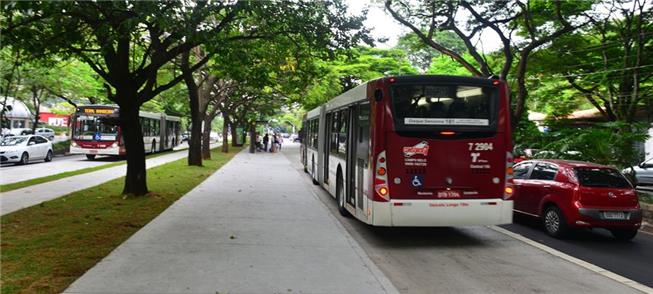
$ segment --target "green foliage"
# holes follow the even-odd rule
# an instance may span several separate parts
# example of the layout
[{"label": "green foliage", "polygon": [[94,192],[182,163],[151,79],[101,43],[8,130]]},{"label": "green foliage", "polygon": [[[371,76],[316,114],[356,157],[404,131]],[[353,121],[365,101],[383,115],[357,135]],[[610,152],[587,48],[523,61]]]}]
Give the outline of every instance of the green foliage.
[{"label": "green foliage", "polygon": [[[396,48],[403,50],[407,53],[407,58],[415,68],[419,69],[421,73],[428,71],[434,58],[442,56],[442,54],[438,51],[425,44],[413,31],[400,37]],[[439,31],[434,34],[434,39],[440,44],[459,54],[463,54],[466,50],[464,42],[451,31]]]},{"label": "green foliage", "polygon": [[341,55],[332,61],[321,61],[315,62],[319,72],[321,73],[311,86],[309,86],[306,94],[296,98],[296,101],[302,104],[305,109],[311,109],[366,81],[385,76],[398,75],[416,74],[417,70],[410,64],[404,51],[400,49],[381,49],[365,47],[360,47],[351,50],[350,55]]},{"label": "green foliage", "polygon": [[544,158],[554,158],[587,161],[624,168],[637,164],[640,160],[640,155],[636,151],[634,144],[647,140],[647,124],[631,124],[623,122],[610,122],[584,128],[560,127],[553,127],[554,130],[542,136],[542,142],[547,142],[542,145],[542,149],[549,152],[540,152],[537,157]]}]

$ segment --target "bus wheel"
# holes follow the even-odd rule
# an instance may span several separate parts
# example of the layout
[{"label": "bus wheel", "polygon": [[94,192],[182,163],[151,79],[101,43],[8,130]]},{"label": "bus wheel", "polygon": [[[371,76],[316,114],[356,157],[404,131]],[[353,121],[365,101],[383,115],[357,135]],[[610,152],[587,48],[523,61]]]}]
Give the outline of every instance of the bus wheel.
[{"label": "bus wheel", "polygon": [[86,154],[86,158],[89,160],[94,160],[96,156],[97,155],[90,154]]},{"label": "bus wheel", "polygon": [[349,217],[350,215],[349,211],[345,208],[345,202],[344,187],[343,183],[342,178],[343,177],[339,176],[337,181],[336,194],[336,198],[338,206],[338,210],[341,215],[345,217]]}]

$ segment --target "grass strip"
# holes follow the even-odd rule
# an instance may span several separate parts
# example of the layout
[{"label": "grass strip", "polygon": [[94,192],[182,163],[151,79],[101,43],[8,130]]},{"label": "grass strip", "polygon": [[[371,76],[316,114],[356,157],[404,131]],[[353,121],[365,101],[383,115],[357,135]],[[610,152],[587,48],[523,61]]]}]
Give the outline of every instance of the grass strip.
[{"label": "grass strip", "polygon": [[[68,177],[79,175],[104,169],[124,164],[127,163],[123,160],[120,161],[92,167],[85,168],[77,170],[60,173],[42,177],[8,184],[0,185],[0,192],[6,192],[17,189],[23,188],[34,185],[53,181]],[[166,151],[164,152],[158,153],[146,156],[147,159],[152,158],[168,154],[175,151]],[[10,170],[6,171],[10,173]]]},{"label": "grass strip", "polygon": [[1,276],[1,293],[60,293],[74,281],[137,231],[230,160],[241,148],[231,147],[229,153],[221,153],[217,148],[212,151],[212,160],[204,160],[203,167],[188,166],[186,157],[148,170],[147,175],[150,194],[140,197],[127,197],[121,194],[124,178],[120,178],[0,217],[0,222],[2,234],[0,266]]}]

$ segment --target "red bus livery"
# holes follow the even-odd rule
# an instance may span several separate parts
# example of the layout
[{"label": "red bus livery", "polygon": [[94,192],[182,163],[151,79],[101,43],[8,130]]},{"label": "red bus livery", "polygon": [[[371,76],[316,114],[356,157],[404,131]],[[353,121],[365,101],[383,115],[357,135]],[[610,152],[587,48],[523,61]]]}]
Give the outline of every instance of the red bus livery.
[{"label": "red bus livery", "polygon": [[446,76],[399,76],[372,80],[342,94],[323,105],[308,112],[304,123],[303,164],[315,183],[320,185],[336,198],[341,215],[351,215],[368,224],[378,226],[447,226],[503,224],[512,222],[512,150],[509,114],[508,90],[505,82],[492,79]]},{"label": "red bus livery", "polygon": [[[126,150],[119,125],[119,110],[118,106],[96,105],[78,106],[72,120],[72,134],[70,150],[70,154],[85,154],[88,159],[94,159],[96,155],[125,155]],[[145,151],[151,153],[166,150],[170,150],[180,142],[180,118],[159,113],[140,112],[140,123],[143,135]]]}]

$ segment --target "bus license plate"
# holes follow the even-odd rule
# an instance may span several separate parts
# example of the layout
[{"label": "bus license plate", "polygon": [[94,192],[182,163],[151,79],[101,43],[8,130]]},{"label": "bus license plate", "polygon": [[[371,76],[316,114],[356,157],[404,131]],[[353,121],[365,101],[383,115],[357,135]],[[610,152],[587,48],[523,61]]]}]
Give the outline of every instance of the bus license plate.
[{"label": "bus license plate", "polygon": [[605,211],[603,214],[605,219],[612,220],[625,220],[626,218],[626,216],[624,212],[618,211]]},{"label": "bus license plate", "polygon": [[460,192],[458,191],[448,190],[450,191],[438,191],[437,196],[439,198],[460,198]]},{"label": "bus license plate", "polygon": [[90,150],[89,153],[92,154],[97,154],[98,152],[98,150]]}]

